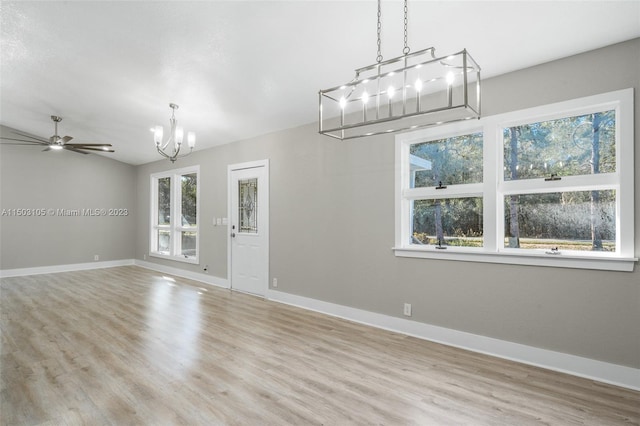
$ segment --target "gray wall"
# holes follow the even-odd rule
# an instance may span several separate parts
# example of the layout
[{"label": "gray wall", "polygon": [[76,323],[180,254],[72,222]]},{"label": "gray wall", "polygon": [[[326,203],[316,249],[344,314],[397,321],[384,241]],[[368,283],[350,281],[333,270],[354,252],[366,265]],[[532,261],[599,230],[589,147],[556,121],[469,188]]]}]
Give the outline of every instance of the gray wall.
[{"label": "gray wall", "polygon": [[[83,155],[67,151],[55,152],[42,152],[42,148],[5,145],[0,145],[0,209],[90,209],[127,208],[128,216],[111,217],[107,216],[63,216],[56,213],[37,217],[0,216],[0,270],[92,262],[97,254],[100,261],[130,259],[134,257],[133,238],[135,219],[135,167],[97,155]],[[2,134],[9,136],[9,129],[1,127]]]},{"label": "gray wall", "polygon": [[[189,265],[176,262],[150,261],[199,272],[206,263],[212,276],[226,277],[226,228],[211,226],[212,217],[226,216],[226,165],[234,163],[269,158],[271,162],[270,255],[270,274],[278,279],[278,290],[321,300],[400,317],[404,301],[412,303],[414,320],[449,328],[640,369],[640,272],[609,272],[401,258],[396,258],[391,249],[394,243],[394,137],[386,136],[343,142],[318,135],[315,123],[204,151],[178,161],[174,167],[201,164],[201,179],[201,265]],[[488,115],[630,87],[636,89],[635,126],[639,130],[640,38],[632,41],[500,76],[483,82],[483,114]],[[140,259],[148,252],[149,204],[149,173],[171,168],[170,162],[163,161],[137,167],[138,205],[136,257]],[[640,253],[640,225],[636,219],[636,253]],[[635,149],[636,164],[640,164],[640,149]],[[640,197],[636,190],[636,212]]]}]

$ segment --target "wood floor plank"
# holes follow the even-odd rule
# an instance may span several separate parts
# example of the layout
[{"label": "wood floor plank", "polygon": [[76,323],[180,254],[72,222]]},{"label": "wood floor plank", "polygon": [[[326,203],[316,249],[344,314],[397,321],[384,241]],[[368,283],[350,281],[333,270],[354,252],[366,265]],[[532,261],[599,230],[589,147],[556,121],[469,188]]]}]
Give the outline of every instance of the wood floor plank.
[{"label": "wood floor plank", "polygon": [[133,266],[0,279],[0,425],[111,425],[134,424],[165,425],[450,425],[619,425],[640,424],[640,392],[634,391],[458,349],[217,288]]}]

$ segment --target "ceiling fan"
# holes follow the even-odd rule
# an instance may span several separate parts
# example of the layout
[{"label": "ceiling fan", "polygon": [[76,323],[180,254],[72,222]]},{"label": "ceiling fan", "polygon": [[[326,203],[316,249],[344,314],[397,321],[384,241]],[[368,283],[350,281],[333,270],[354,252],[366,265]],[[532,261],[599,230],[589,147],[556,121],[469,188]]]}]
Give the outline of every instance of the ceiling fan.
[{"label": "ceiling fan", "polygon": [[60,150],[64,149],[83,154],[90,154],[85,151],[114,152],[111,144],[85,143],[67,143],[73,139],[70,135],[62,137],[58,135],[58,124],[63,118],[52,114],[51,119],[54,123],[54,135],[47,139],[36,137],[20,132],[14,130],[13,133],[28,139],[23,139],[4,137],[0,138],[14,142],[4,143],[8,145],[44,146],[43,151],[56,150]]}]

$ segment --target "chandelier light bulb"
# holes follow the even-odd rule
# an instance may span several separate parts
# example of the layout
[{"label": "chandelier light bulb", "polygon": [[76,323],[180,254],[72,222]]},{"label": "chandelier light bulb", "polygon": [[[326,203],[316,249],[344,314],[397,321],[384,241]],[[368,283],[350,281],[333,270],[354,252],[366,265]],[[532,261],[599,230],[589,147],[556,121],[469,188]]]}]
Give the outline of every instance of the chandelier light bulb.
[{"label": "chandelier light bulb", "polygon": [[343,96],[342,96],[339,101],[340,108],[343,110],[345,109],[347,102],[346,98]]},{"label": "chandelier light bulb", "polygon": [[187,137],[188,148],[193,149],[195,145],[196,137],[194,132],[188,132]]},{"label": "chandelier light bulb", "polygon": [[390,85],[387,90],[388,106],[388,110],[389,116],[390,118],[393,114],[392,99],[395,94],[395,89],[394,87]]},{"label": "chandelier light bulb", "polygon": [[422,89],[423,84],[421,80],[419,79],[417,79],[415,83],[415,87],[416,91],[420,92]]},{"label": "chandelier light bulb", "polygon": [[177,145],[181,145],[183,140],[184,135],[184,131],[182,127],[181,126],[177,126],[175,130],[175,144]]},{"label": "chandelier light bulb", "polygon": [[446,76],[446,81],[449,86],[451,86],[453,83],[455,79],[454,75],[452,72],[448,72]]},{"label": "chandelier light bulb", "polygon": [[163,127],[159,125],[158,125],[153,128],[154,137],[154,141],[157,147],[161,144],[163,137]]},{"label": "chandelier light bulb", "polygon": [[446,75],[445,80],[446,78],[447,88],[447,93],[448,105],[450,108],[453,104],[453,99],[452,86],[455,78],[453,72],[449,71]]},{"label": "chandelier light bulb", "polygon": [[365,90],[362,95],[362,101],[365,106],[368,103],[369,97],[368,93]]}]

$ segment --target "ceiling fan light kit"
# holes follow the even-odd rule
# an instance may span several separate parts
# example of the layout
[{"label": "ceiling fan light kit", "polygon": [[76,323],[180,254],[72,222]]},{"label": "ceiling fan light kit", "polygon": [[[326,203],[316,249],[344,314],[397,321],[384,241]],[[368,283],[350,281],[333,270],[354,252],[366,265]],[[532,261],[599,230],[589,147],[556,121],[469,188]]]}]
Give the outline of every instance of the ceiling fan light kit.
[{"label": "ceiling fan light kit", "polygon": [[480,67],[465,49],[457,53],[444,56],[437,56],[433,47],[411,53],[407,43],[407,1],[404,2],[404,55],[384,61],[380,51],[381,41],[381,4],[378,0],[378,14],[377,63],[355,70],[355,78],[349,83],[319,91],[319,133],[341,140],[391,133],[438,125],[450,122],[479,118],[481,113]]},{"label": "ceiling fan light kit", "polygon": [[[182,127],[177,125],[177,121],[175,117],[175,110],[180,107],[174,103],[170,103],[169,106],[172,110],[172,114],[170,118],[170,134],[166,141],[163,143],[164,130],[162,126],[158,125],[151,129],[154,135],[154,143],[159,154],[168,159],[173,163],[178,158],[186,156],[190,154],[195,146],[196,137],[194,132],[187,132],[187,144],[190,152],[179,155],[184,138],[184,131]],[[165,152],[168,147],[170,149],[169,153]]]}]

